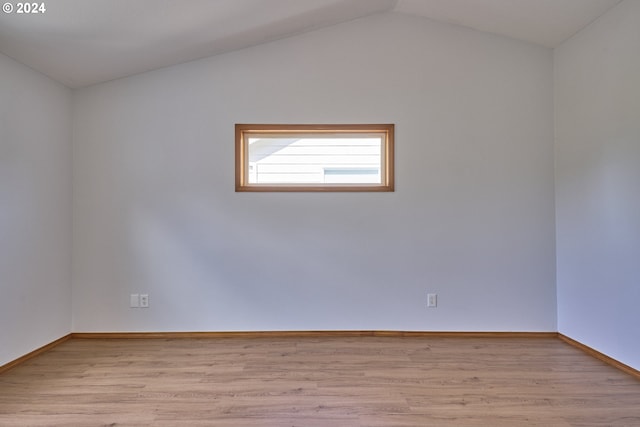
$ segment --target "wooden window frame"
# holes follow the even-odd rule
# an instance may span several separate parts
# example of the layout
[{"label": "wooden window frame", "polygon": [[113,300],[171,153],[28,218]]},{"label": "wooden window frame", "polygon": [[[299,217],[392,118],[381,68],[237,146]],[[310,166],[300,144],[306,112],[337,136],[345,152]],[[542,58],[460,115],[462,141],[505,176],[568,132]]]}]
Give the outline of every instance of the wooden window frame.
[{"label": "wooden window frame", "polygon": [[[394,192],[394,124],[289,124],[235,124],[235,192]],[[248,162],[247,137],[253,134],[271,134],[318,134],[373,133],[382,135],[381,183],[353,184],[260,184],[248,182]]]}]

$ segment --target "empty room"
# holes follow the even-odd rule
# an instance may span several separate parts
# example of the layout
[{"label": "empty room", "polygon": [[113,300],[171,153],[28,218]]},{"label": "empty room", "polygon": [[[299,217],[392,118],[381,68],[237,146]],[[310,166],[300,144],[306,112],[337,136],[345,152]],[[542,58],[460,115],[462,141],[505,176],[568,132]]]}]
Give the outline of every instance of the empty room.
[{"label": "empty room", "polygon": [[640,0],[46,0],[28,3],[5,0],[0,15],[0,426],[318,426],[375,427],[640,426]]}]

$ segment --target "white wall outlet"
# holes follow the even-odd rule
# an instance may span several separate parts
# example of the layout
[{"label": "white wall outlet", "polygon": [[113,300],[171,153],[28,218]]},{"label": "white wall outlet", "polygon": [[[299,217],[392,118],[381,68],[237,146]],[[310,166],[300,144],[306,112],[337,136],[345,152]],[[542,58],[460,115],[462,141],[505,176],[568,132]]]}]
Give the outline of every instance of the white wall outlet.
[{"label": "white wall outlet", "polygon": [[144,308],[148,308],[149,306],[149,295],[147,294],[140,294],[140,307]]},{"label": "white wall outlet", "polygon": [[140,301],[139,294],[131,294],[130,297],[130,307],[132,308],[136,308],[140,307]]},{"label": "white wall outlet", "polygon": [[437,294],[433,293],[429,293],[428,295],[427,293],[427,307],[433,308],[437,307]]}]

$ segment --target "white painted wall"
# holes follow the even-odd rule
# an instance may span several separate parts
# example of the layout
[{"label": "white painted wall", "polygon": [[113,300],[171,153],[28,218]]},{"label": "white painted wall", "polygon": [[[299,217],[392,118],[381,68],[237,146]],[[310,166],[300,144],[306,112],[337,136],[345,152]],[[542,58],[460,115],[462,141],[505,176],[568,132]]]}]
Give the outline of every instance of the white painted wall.
[{"label": "white painted wall", "polygon": [[556,175],[558,294],[559,331],[620,361],[640,369],[640,228],[640,1],[625,1],[555,50],[556,157]]},{"label": "white painted wall", "polygon": [[71,329],[71,94],[69,89],[5,56],[0,53],[0,366],[69,333]]},{"label": "white painted wall", "polygon": [[[362,329],[497,331],[556,331],[554,221],[552,51],[529,44],[404,15],[386,13],[280,41],[74,91],[74,213],[73,327],[74,331],[267,330]],[[234,192],[234,123],[387,123],[396,123],[396,189],[395,193],[267,194]],[[129,309],[129,293],[150,293],[150,309]],[[426,310],[426,291],[439,293],[439,308]]]}]

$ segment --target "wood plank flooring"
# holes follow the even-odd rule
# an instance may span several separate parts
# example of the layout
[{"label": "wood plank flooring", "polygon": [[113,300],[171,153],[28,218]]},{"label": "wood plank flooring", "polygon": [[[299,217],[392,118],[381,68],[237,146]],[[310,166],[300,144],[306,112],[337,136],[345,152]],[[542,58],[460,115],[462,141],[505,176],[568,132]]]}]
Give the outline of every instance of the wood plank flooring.
[{"label": "wood plank flooring", "polygon": [[497,427],[530,426],[640,426],[640,380],[607,365],[556,338],[509,338],[313,337],[307,338],[133,339],[72,339],[0,375],[0,426],[221,426],[302,427],[337,426],[402,427],[415,426]]}]

